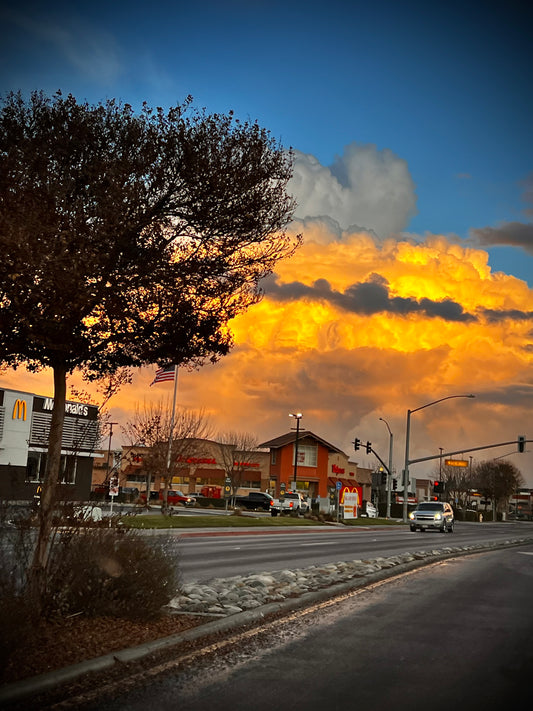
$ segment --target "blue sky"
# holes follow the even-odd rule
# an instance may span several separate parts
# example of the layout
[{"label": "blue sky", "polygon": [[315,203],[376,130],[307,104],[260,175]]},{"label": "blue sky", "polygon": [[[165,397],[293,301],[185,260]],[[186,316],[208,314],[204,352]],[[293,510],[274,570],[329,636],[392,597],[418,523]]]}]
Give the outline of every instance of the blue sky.
[{"label": "blue sky", "polygon": [[[112,96],[135,105],[144,100],[153,105],[169,106],[192,94],[196,104],[210,111],[234,110],[239,117],[256,119],[286,145],[315,156],[326,167],[351,143],[374,144],[378,150],[388,149],[406,162],[416,190],[416,212],[405,227],[410,234],[435,233],[469,238],[470,229],[497,228],[508,222],[530,222],[533,203],[523,198],[533,184],[533,163],[531,71],[533,57],[526,3],[436,3],[379,1],[375,2],[279,2],[275,0],[141,3],[140,2],[30,2],[1,11],[4,39],[1,49],[0,91],[40,89],[50,93],[60,89],[92,103]],[[505,246],[506,235],[498,236],[502,243],[490,248],[490,266],[533,282],[533,236],[528,231],[529,249]]]}]

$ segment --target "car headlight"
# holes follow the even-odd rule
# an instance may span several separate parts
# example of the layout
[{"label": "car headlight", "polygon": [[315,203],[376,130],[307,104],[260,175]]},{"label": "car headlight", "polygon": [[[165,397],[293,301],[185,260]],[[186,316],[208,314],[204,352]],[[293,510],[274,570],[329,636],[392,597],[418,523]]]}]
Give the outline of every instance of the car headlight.
[{"label": "car headlight", "polygon": [[415,515],[412,511],[409,515],[409,517],[412,521],[413,520],[415,519]]},{"label": "car headlight", "polygon": [[436,513],[434,517],[436,519],[434,520],[438,520],[442,519],[442,514],[440,513]]}]

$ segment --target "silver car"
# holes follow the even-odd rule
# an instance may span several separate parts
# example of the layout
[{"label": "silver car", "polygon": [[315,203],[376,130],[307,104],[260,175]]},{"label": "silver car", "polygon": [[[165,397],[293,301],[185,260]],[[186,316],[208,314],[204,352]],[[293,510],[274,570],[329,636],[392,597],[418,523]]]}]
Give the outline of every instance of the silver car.
[{"label": "silver car", "polygon": [[431,529],[438,530],[443,533],[453,533],[454,527],[454,513],[450,504],[443,502],[423,502],[418,505],[417,509],[413,511],[409,514],[411,531]]}]

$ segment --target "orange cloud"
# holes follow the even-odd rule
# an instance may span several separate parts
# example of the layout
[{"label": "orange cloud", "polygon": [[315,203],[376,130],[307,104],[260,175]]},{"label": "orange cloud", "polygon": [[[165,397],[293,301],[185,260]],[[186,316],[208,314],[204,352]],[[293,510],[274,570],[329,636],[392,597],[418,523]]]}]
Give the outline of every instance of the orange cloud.
[{"label": "orange cloud", "polygon": [[[309,220],[304,224],[304,246],[290,259],[278,264],[276,277],[265,281],[265,299],[231,323],[236,345],[231,354],[217,364],[192,373],[180,372],[179,401],[183,406],[206,409],[216,430],[241,430],[255,433],[261,441],[289,429],[288,413],[297,410],[304,412],[303,425],[355,456],[350,444],[355,436],[372,442],[385,458],[388,453],[388,432],[378,417],[386,418],[396,436],[395,466],[401,470],[406,411],[449,395],[475,392],[476,401],[453,400],[415,415],[412,446],[413,456],[476,446],[513,439],[524,432],[525,423],[530,422],[533,352],[533,291],[522,281],[505,274],[491,272],[486,252],[453,242],[442,236],[429,235],[420,244],[411,239],[381,241],[366,232],[339,231],[326,220]],[[171,396],[171,384],[149,387],[154,370],[144,368],[113,402],[112,417],[122,422],[138,403]],[[3,385],[49,394],[52,380],[48,374],[30,375],[20,371],[7,373],[1,378]],[[356,453],[360,464],[373,465],[372,458]],[[531,458],[513,460],[523,470]],[[479,459],[506,453],[478,454]],[[414,473],[431,472],[433,464]]]}]

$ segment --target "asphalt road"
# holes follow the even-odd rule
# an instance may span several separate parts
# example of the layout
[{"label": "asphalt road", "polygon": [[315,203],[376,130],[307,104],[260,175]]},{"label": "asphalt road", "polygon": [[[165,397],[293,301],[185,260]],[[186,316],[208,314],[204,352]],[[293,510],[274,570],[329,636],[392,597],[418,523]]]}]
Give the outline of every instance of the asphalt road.
[{"label": "asphalt road", "polygon": [[221,530],[204,537],[193,531],[182,533],[171,539],[179,552],[180,566],[183,582],[204,581],[214,577],[228,577],[255,572],[263,572],[288,568],[300,568],[319,563],[390,556],[403,552],[441,548],[447,545],[461,545],[533,535],[533,524],[516,522],[475,524],[458,522],[454,534],[442,534],[438,532],[412,533],[407,526],[359,527],[335,529],[293,529],[285,533],[278,529],[269,529],[269,533],[232,531],[233,536]]},{"label": "asphalt road", "polygon": [[167,666],[163,675],[119,697],[98,703],[98,711],[165,711],[178,708],[182,711],[263,711],[297,709],[311,711],[364,709],[406,711],[428,708],[434,711],[492,709],[530,707],[533,661],[531,599],[533,580],[533,544],[453,559],[393,579],[354,594],[341,602],[319,606],[262,630],[256,638],[243,639],[226,650],[216,649],[189,668]]}]

